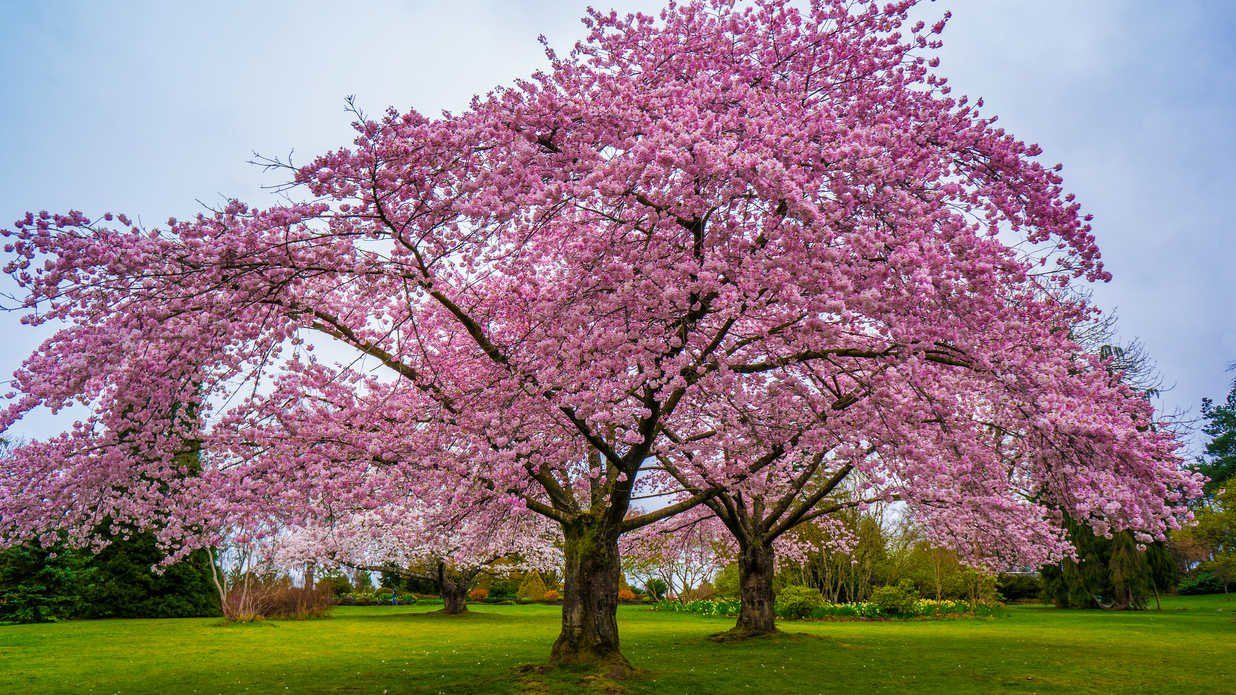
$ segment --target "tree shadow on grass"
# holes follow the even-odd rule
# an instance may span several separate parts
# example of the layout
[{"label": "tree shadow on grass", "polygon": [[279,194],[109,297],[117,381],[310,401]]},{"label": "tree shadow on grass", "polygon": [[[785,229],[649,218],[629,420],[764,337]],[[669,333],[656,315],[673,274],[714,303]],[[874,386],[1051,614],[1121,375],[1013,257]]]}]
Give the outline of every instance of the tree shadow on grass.
[{"label": "tree shadow on grass", "polygon": [[226,619],[219,619],[219,620],[208,624],[208,627],[217,628],[223,628],[243,630],[248,629],[274,628],[278,627],[277,621],[271,620],[239,621],[230,621]]},{"label": "tree shadow on grass", "polygon": [[509,622],[513,620],[519,620],[520,616],[471,610],[460,614],[448,614],[440,610],[395,613],[391,614],[371,614],[347,616],[349,621],[386,621],[409,622],[439,622],[447,624],[497,622]]}]

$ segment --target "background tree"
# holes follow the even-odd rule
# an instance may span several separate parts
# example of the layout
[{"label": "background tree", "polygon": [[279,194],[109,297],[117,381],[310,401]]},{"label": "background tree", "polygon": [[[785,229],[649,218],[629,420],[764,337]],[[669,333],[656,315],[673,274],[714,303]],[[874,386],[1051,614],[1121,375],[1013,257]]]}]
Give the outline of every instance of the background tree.
[{"label": "background tree", "polygon": [[1223,403],[1217,405],[1209,398],[1203,399],[1201,412],[1203,421],[1202,432],[1210,438],[1205,447],[1205,454],[1199,462],[1193,465],[1193,469],[1207,476],[1208,480],[1205,489],[1208,494],[1214,494],[1236,477],[1236,381],[1234,381]]},{"label": "background tree", "polygon": [[1205,448],[1205,455],[1193,468],[1208,477],[1207,496],[1199,505],[1196,525],[1172,533],[1172,547],[1182,562],[1186,576],[1179,589],[1186,593],[1206,593],[1220,590],[1227,593],[1236,581],[1236,381],[1223,404],[1217,406],[1208,399],[1203,401],[1202,411],[1204,423],[1201,431],[1210,437]]}]

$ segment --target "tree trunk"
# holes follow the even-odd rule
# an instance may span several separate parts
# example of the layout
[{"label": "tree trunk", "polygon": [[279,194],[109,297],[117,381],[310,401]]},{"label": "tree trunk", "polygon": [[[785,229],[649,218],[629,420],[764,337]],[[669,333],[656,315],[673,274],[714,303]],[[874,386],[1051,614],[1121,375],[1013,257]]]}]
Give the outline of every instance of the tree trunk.
[{"label": "tree trunk", "polygon": [[758,541],[740,543],[739,568],[741,607],[737,624],[732,632],[737,636],[755,636],[776,633],[774,606],[773,578],[774,574],[774,554],[771,545]]},{"label": "tree trunk", "polygon": [[631,672],[631,666],[619,650],[619,636],[616,615],[617,611],[620,568],[618,545],[618,530],[595,520],[583,519],[563,524],[565,565],[561,632],[552,648],[551,663],[558,665],[594,665],[606,668],[612,676],[621,677]]},{"label": "tree trunk", "polygon": [[444,606],[442,612],[449,615],[454,615],[467,613],[466,590],[463,588],[453,583],[448,586],[444,586],[441,593],[444,602]]},{"label": "tree trunk", "polygon": [[438,581],[440,593],[444,603],[442,613],[449,615],[458,615],[468,612],[466,600],[469,582],[453,576],[444,563],[438,563]]}]

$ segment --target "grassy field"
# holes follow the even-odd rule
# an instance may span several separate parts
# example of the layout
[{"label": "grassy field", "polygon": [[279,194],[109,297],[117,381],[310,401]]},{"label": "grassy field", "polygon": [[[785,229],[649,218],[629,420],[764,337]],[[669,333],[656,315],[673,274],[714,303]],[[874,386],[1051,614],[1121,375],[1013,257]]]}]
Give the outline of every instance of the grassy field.
[{"label": "grassy field", "polygon": [[[788,636],[739,644],[714,644],[705,638],[730,626],[727,620],[655,613],[639,607],[623,607],[620,617],[625,652],[642,674],[620,685],[628,693],[729,693],[890,692],[1236,693],[1236,600],[1210,596],[1165,599],[1162,611],[1115,613],[1017,605],[995,619],[888,622],[784,623]],[[557,628],[557,608],[538,606],[477,606],[465,617],[447,617],[430,613],[432,606],[339,608],[331,619],[235,626],[213,619],[84,621],[50,625],[0,626],[0,693],[70,692],[86,693],[349,692],[365,693],[576,692],[613,686],[570,672],[532,673],[518,666],[543,663]]]}]

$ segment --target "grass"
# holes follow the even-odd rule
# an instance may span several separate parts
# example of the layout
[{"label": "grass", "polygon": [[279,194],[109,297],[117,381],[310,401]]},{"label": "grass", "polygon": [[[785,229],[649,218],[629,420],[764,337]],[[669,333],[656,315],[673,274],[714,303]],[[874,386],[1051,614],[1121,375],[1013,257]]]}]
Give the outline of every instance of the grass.
[{"label": "grass", "polygon": [[734,644],[715,644],[705,638],[730,627],[730,620],[656,612],[624,605],[620,615],[624,652],[643,673],[620,684],[596,681],[579,672],[518,670],[519,665],[543,663],[557,629],[558,609],[550,606],[478,606],[461,618],[430,613],[435,607],[340,607],[330,619],[227,626],[216,619],[81,621],[61,624],[0,626],[0,692],[152,693],[285,692],[310,693],[401,693],[576,692],[681,693],[932,692],[1079,693],[1146,692],[1215,693],[1236,691],[1236,601],[1222,596],[1166,598],[1162,611],[1123,613],[1060,610],[1041,606],[1015,606],[998,618],[968,620],[784,623],[785,636]]}]

